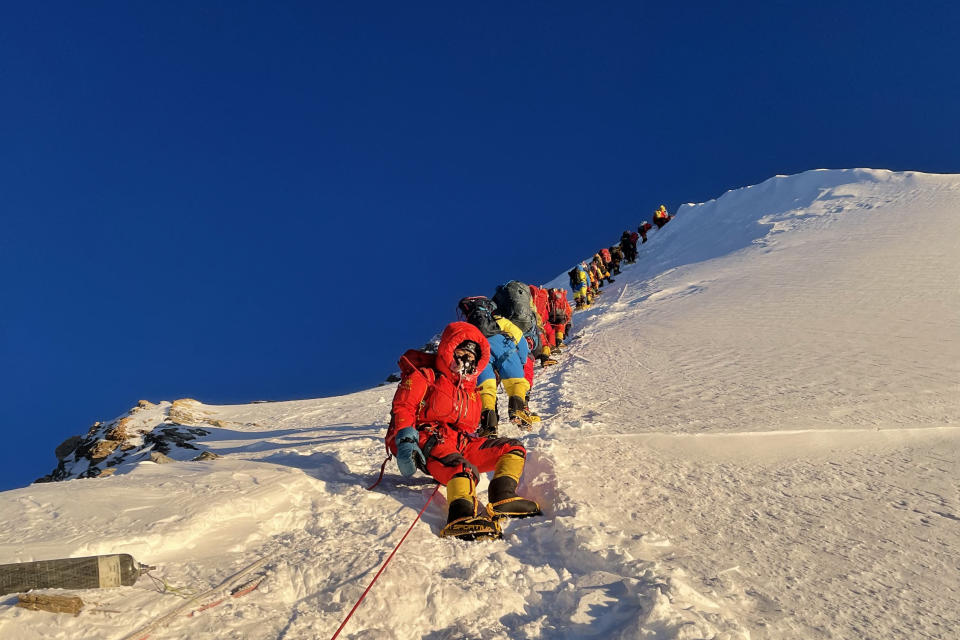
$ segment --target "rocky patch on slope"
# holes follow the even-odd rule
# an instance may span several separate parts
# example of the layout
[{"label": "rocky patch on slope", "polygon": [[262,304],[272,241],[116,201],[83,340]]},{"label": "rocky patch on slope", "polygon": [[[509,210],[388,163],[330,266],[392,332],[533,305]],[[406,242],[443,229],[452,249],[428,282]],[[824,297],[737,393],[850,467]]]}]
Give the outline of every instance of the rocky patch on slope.
[{"label": "rocky patch on slope", "polygon": [[56,448],[57,466],[51,473],[36,480],[36,482],[49,482],[80,478],[102,477],[114,474],[121,465],[150,460],[159,463],[182,460],[209,460],[218,456],[195,441],[211,433],[203,426],[224,427],[223,421],[211,419],[200,403],[192,399],[180,399],[175,401],[156,404],[143,400],[125,414],[106,423],[98,422],[93,424],[84,436],[71,436]]}]

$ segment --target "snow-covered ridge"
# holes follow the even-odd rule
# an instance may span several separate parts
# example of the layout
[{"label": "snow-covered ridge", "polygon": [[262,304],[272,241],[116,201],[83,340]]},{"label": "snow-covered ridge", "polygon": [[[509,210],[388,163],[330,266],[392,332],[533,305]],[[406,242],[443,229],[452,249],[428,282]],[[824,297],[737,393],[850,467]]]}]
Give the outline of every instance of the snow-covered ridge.
[{"label": "snow-covered ridge", "polygon": [[[859,169],[808,172],[729,192],[710,202],[682,207],[590,310],[575,315],[575,336],[559,366],[539,371],[531,403],[545,418],[539,431],[524,435],[503,424],[503,434],[522,438],[530,453],[520,490],[543,504],[545,517],[509,524],[504,541],[471,545],[438,539],[447,508],[440,492],[340,637],[360,639],[718,638],[951,638],[960,622],[960,526],[960,293],[960,177]],[[179,402],[187,416],[171,412],[176,402],[147,407],[93,430],[85,448],[91,449],[128,417],[127,456],[102,459],[115,474],[0,492],[0,562],[124,552],[155,565],[173,586],[206,588],[256,558],[275,554],[260,591],[172,626],[158,637],[329,638],[435,487],[428,478],[402,479],[391,465],[376,492],[365,491],[379,470],[392,386],[335,398],[232,406]],[[98,604],[74,619],[15,609],[0,598],[0,638],[119,638],[180,602],[139,585],[86,596]],[[177,426],[205,432],[170,450],[174,463],[149,462],[146,433]],[[65,471],[88,474],[75,454]],[[201,450],[220,457],[192,462]],[[549,286],[567,286],[565,270]]]},{"label": "snow-covered ridge", "polygon": [[776,234],[818,224],[827,224],[829,217],[856,211],[863,212],[908,197],[919,183],[929,184],[952,178],[912,172],[898,173],[889,170],[861,169],[836,170],[818,169],[791,176],[778,175],[758,184],[728,191],[716,199],[700,204],[687,203],[681,206],[674,221],[681,228],[711,229],[709,233],[673,233],[676,242],[667,250],[658,253],[658,261],[697,262],[723,256],[754,243],[766,245]]},{"label": "snow-covered ridge", "polygon": [[[957,190],[957,176],[863,168],[849,169],[815,169],[793,175],[777,175],[759,184],[732,189],[707,202],[681,204],[673,220],[660,232],[653,230],[649,235],[656,243],[641,245],[639,263],[645,274],[652,276],[676,267],[721,257],[755,245],[768,245],[778,233],[826,225],[837,216],[852,212],[866,213],[875,208],[907,201],[926,188]],[[545,285],[551,287],[567,287],[567,276],[565,271]],[[610,243],[618,242],[621,230],[611,230]],[[908,208],[902,221],[906,225],[913,214]],[[651,218],[648,213],[639,213],[636,222]]]}]

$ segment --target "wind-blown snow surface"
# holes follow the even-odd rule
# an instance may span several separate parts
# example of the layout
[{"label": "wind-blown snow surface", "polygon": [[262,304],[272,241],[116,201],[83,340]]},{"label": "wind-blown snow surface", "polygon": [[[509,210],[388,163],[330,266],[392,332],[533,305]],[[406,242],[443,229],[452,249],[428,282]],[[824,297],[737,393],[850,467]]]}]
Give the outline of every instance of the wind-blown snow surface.
[{"label": "wind-blown snow surface", "polygon": [[[699,205],[688,205],[649,241],[593,308],[575,316],[576,335],[559,366],[539,372],[531,404],[547,417],[539,431],[521,436],[530,452],[521,490],[542,502],[545,518],[509,523],[504,541],[471,544],[438,539],[446,515],[442,489],[340,637],[360,639],[532,638],[957,638],[960,612],[960,177],[845,169],[779,177]],[[277,553],[261,590],[168,627],[160,638],[329,638],[433,491],[429,478],[401,479],[392,463],[376,492],[363,490],[377,476],[392,386],[340,397],[294,402],[201,408],[223,424],[201,442],[225,457],[213,461],[121,466],[116,476],[33,486],[0,494],[0,563],[111,552],[129,552],[177,586],[206,588],[261,555]],[[159,595],[144,578],[137,586],[80,595],[95,605],[76,618],[12,608],[13,597],[0,598],[0,638],[119,638],[180,603],[176,595]]]}]

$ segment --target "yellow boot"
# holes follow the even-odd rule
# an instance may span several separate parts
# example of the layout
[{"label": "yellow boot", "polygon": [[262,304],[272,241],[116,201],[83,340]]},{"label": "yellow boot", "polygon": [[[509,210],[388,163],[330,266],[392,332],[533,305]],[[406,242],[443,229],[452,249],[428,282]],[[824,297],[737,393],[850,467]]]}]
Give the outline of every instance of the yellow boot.
[{"label": "yellow boot", "polygon": [[540,507],[535,501],[518,496],[516,490],[524,465],[524,458],[514,453],[507,453],[500,457],[495,466],[494,477],[489,484],[488,493],[489,504],[487,510],[491,517],[504,517],[523,518],[542,514]]},{"label": "yellow boot", "polygon": [[440,533],[440,537],[450,537],[470,541],[486,539],[498,539],[502,537],[502,532],[497,522],[486,513],[478,513],[478,506],[475,490],[475,484],[472,478],[464,473],[452,478],[446,486],[448,506],[448,523]]}]

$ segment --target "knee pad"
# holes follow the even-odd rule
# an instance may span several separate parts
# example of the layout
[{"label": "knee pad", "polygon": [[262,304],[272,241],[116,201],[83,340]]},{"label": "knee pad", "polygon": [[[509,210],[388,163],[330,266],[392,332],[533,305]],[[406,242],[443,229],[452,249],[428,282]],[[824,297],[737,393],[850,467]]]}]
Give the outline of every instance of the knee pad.
[{"label": "knee pad", "polygon": [[519,440],[515,439],[508,439],[506,444],[509,444],[511,448],[507,451],[507,455],[511,455],[516,456],[522,459],[525,459],[526,450],[523,444]]},{"label": "knee pad", "polygon": [[501,437],[489,438],[482,448],[501,448],[501,457],[504,455],[513,455],[525,459],[526,450],[524,446],[518,439]]},{"label": "knee pad", "polygon": [[467,460],[458,452],[454,452],[440,458],[433,458],[452,471],[453,469],[454,477],[462,476],[472,478],[474,484],[479,481],[480,474],[478,468],[473,464]]}]

